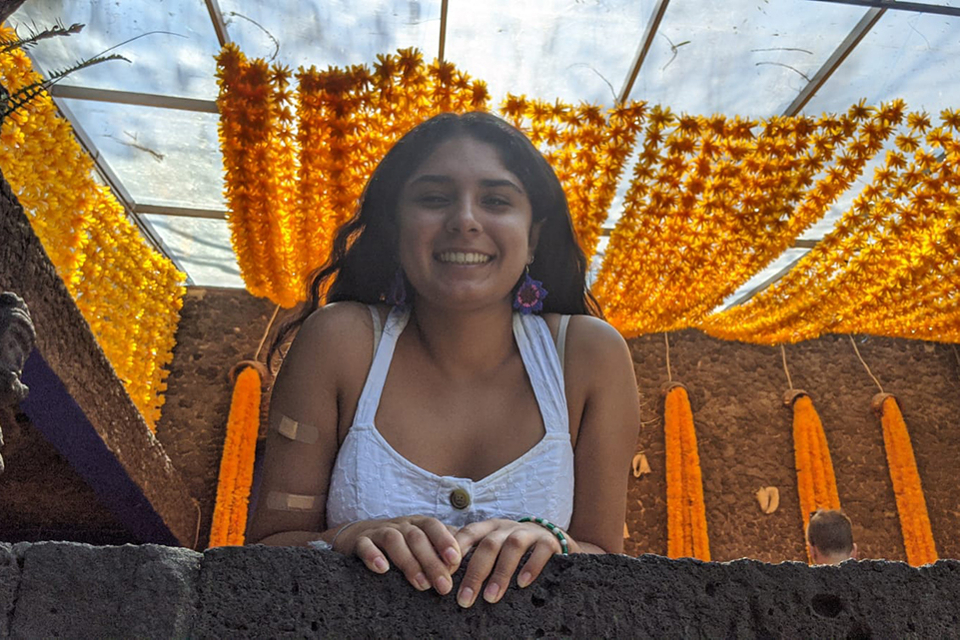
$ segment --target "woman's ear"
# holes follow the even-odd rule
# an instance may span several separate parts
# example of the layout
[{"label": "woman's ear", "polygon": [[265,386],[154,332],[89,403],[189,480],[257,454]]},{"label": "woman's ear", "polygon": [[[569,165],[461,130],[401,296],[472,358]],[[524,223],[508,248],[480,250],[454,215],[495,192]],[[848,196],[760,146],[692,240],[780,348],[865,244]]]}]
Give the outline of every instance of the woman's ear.
[{"label": "woman's ear", "polygon": [[531,262],[536,252],[540,236],[540,233],[545,222],[545,220],[542,220],[533,222],[529,237],[529,253]]}]

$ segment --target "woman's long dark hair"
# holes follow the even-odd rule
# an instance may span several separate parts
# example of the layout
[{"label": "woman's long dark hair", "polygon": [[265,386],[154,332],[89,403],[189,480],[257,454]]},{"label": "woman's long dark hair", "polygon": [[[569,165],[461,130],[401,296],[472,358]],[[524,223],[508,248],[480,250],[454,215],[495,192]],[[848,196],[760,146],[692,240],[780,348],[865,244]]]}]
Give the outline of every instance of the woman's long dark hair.
[{"label": "woman's long dark hair", "polygon": [[[579,314],[603,317],[599,306],[586,287],[587,259],[576,240],[565,194],[552,167],[524,134],[504,120],[483,111],[463,114],[443,113],[423,122],[403,136],[381,160],[366,186],[356,213],[336,233],[328,261],[311,276],[307,299],[294,318],[280,329],[271,346],[268,362],[287,336],[301,325],[310,314],[324,302],[351,301],[372,304],[384,301],[399,268],[397,208],[402,189],[407,180],[441,143],[460,135],[494,146],[503,165],[520,180],[531,204],[533,222],[543,222],[530,273],[550,293],[543,301],[543,313]],[[416,294],[406,281],[407,301]]]}]

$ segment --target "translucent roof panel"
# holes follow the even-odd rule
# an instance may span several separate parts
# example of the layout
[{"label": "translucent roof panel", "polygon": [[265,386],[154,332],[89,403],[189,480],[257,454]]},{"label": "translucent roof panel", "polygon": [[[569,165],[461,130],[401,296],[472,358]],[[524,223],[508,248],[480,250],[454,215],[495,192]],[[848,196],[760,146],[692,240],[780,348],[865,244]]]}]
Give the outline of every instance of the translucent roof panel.
[{"label": "translucent roof panel", "polygon": [[764,117],[782,113],[863,16],[865,8],[801,0],[729,0],[722,2],[704,2],[700,0],[674,0],[669,3],[657,34],[633,88],[631,98],[669,105],[674,111],[701,114],[719,113],[752,117]]},{"label": "translucent roof panel", "polygon": [[753,276],[732,294],[727,297],[715,311],[723,311],[733,306],[735,302],[745,295],[758,287],[791,264],[799,259],[810,250],[806,248],[790,248],[785,251],[773,261],[764,269]]},{"label": "translucent roof panel", "polygon": [[[95,56],[111,48],[132,63],[110,62],[94,66],[71,75],[64,83],[88,87],[201,99],[216,99],[215,56],[219,49],[216,33],[204,4],[195,0],[167,0],[163,2],[101,2],[90,0],[64,2],[60,0],[31,0],[23,5],[11,19],[22,37],[31,30],[39,31],[60,23],[66,26],[76,23],[87,25],[79,34],[45,40],[31,50],[31,54],[45,72],[66,68],[80,60]],[[117,46],[139,36],[136,40]]]},{"label": "translucent roof panel", "polygon": [[440,26],[440,0],[341,0],[323,1],[278,0],[267,3],[250,0],[221,0],[220,9],[231,37],[248,57],[272,60],[295,68],[301,66],[318,68],[373,63],[377,54],[394,52],[400,48],[417,47],[428,60],[433,60],[438,54]]},{"label": "translucent roof panel", "polygon": [[225,220],[216,220],[154,215],[144,216],[160,237],[165,248],[180,267],[188,272],[192,285],[242,288],[244,284],[241,278],[238,265],[231,245],[229,229]]},{"label": "translucent roof panel", "polygon": [[472,76],[487,81],[496,106],[507,92],[551,100],[556,98],[575,103],[582,101],[612,105],[624,82],[655,4],[654,0],[608,0],[600,2],[572,2],[568,0],[544,0],[536,2],[518,2],[514,0],[488,0],[482,3],[465,0],[452,0],[449,6],[445,57]]},{"label": "translucent roof panel", "polygon": [[803,110],[813,115],[826,111],[842,111],[862,99],[873,105],[896,98],[904,98],[910,110],[925,110],[936,116],[943,108],[960,108],[960,17],[891,10],[886,12]]},{"label": "translucent roof panel", "polygon": [[63,100],[74,119],[90,137],[100,153],[121,180],[136,203],[222,210],[226,208],[222,195],[223,185],[222,157],[217,136],[218,115],[214,114],[76,100]]}]

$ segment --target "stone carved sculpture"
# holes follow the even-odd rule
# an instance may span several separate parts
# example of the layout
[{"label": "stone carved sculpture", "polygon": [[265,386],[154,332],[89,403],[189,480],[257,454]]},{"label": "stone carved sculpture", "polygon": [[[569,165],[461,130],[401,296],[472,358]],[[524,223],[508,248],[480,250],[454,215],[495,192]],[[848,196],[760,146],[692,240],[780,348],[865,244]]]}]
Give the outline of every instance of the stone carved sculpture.
[{"label": "stone carved sculpture", "polygon": [[[0,411],[8,412],[26,397],[28,389],[19,379],[27,358],[32,350],[36,339],[36,333],[26,305],[20,297],[10,292],[1,292],[0,297]],[[0,474],[4,467],[2,456],[0,456]],[[2,432],[0,429],[0,447],[3,443]]]}]

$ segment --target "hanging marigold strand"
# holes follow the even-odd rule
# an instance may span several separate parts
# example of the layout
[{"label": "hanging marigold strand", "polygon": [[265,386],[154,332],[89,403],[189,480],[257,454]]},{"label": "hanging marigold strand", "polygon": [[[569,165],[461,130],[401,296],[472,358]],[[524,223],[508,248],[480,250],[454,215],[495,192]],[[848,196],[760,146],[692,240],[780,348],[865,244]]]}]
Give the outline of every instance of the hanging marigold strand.
[{"label": "hanging marigold strand", "polygon": [[685,388],[678,383],[667,383],[665,390],[665,430],[667,474],[668,556],[673,558],[684,557],[693,557],[706,561],[710,561],[710,556],[700,464],[693,418]]},{"label": "hanging marigold strand", "polygon": [[938,556],[919,475],[909,434],[897,401],[893,395],[881,393],[874,397],[872,404],[881,421],[885,448],[900,520],[908,563],[917,566],[936,562]]},{"label": "hanging marigold strand", "polygon": [[790,390],[785,397],[785,403],[792,408],[793,418],[793,433],[798,492],[804,533],[808,525],[810,514],[818,509],[837,509],[841,508],[832,461],[822,423],[809,395],[800,390]]},{"label": "hanging marigold strand", "polygon": [[261,375],[256,366],[246,366],[237,375],[227,423],[226,435],[222,452],[216,499],[208,548],[231,545],[243,545],[244,541],[249,497],[252,484],[252,474],[259,423],[261,394]]},{"label": "hanging marigold strand", "polygon": [[[127,392],[151,430],[155,429],[164,401],[166,365],[170,364],[184,291],[184,277],[170,261],[149,247],[116,198],[93,177],[94,162],[78,143],[68,122],[60,117],[50,97],[44,93],[7,118],[0,130],[0,166],[48,255]],[[11,93],[41,80],[24,51],[15,49],[0,56],[0,82]],[[7,41],[16,37],[10,29],[0,29],[0,40]]]}]

